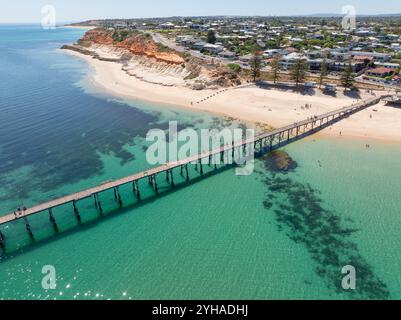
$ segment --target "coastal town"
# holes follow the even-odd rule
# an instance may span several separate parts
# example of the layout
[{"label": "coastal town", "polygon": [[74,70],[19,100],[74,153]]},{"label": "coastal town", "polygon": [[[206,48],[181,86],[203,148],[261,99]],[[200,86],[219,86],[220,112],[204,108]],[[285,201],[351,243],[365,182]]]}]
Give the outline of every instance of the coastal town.
[{"label": "coastal town", "polygon": [[354,0],[349,2],[308,0],[298,1],[161,1],[39,1],[19,0],[5,4],[0,12],[0,300],[57,300],[132,301],[131,311],[141,319],[162,317],[185,318],[208,316],[255,317],[271,309],[264,301],[400,300],[401,228],[399,191],[401,187],[401,1]]},{"label": "coastal town", "polygon": [[[335,91],[337,85],[350,86],[357,84],[388,86],[396,88],[401,85],[400,73],[401,51],[401,18],[397,17],[384,19],[377,17],[359,18],[355,30],[344,30],[341,23],[343,19],[336,17],[285,18],[233,17],[196,17],[194,18],[175,18],[128,20],[97,20],[82,22],[81,25],[101,27],[127,33],[137,31],[150,35],[156,42],[165,47],[185,54],[229,66],[234,71],[255,69],[255,54],[260,61],[260,75],[266,79],[302,82],[308,87],[323,86],[326,91]],[[290,76],[295,72],[296,76]]]}]

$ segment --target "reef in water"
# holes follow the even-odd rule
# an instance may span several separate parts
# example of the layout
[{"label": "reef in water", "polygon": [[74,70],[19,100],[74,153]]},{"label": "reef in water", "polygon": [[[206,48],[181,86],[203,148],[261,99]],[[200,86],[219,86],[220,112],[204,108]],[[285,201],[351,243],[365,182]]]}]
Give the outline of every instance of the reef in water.
[{"label": "reef in water", "polygon": [[271,152],[261,158],[262,161],[264,161],[264,164],[267,169],[272,172],[286,172],[293,171],[297,166],[297,162],[292,159],[285,151],[277,150],[272,152]]},{"label": "reef in water", "polygon": [[[349,225],[349,219],[342,219],[338,214],[324,208],[318,192],[310,186],[294,181],[284,174],[290,169],[293,170],[296,162],[292,160],[288,154],[284,155],[285,151],[280,153],[262,158],[266,170],[264,180],[267,190],[266,198],[264,202],[264,207],[275,215],[279,230],[286,232],[288,237],[297,243],[305,246],[316,264],[315,271],[320,277],[324,278],[329,288],[333,288],[338,293],[345,293],[341,285],[344,275],[340,272],[344,266],[351,265],[355,267],[357,272],[357,288],[346,293],[352,299],[388,299],[390,295],[386,284],[377,277],[368,263],[360,254],[357,245],[351,240],[351,235],[359,231],[345,226],[346,221]],[[280,198],[280,203],[274,200]]]}]

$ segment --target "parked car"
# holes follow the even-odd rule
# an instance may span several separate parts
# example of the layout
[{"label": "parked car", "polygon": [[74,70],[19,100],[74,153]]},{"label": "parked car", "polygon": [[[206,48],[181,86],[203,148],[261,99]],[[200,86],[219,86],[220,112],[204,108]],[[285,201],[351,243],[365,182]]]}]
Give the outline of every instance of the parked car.
[{"label": "parked car", "polygon": [[305,82],[304,86],[308,88],[315,88],[317,87],[317,83],[315,82],[309,81],[311,82]]}]

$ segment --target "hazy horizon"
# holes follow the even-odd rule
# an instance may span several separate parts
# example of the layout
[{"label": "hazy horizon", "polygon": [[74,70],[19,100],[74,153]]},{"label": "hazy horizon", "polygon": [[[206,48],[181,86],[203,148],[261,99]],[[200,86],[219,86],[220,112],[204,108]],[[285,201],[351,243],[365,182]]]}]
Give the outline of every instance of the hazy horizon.
[{"label": "hazy horizon", "polygon": [[56,11],[56,19],[58,24],[69,22],[75,22],[99,19],[126,19],[204,16],[259,16],[263,17],[276,16],[306,16],[319,14],[340,15],[344,5],[354,5],[357,15],[375,15],[401,13],[401,1],[395,0],[389,0],[378,5],[376,1],[370,0],[339,1],[335,0],[329,2],[313,0],[308,0],[296,2],[288,0],[277,2],[258,0],[250,0],[245,3],[239,1],[233,2],[225,0],[216,1],[210,0],[194,3],[181,0],[164,1],[160,0],[155,0],[145,3],[135,0],[116,0],[112,1],[98,0],[88,0],[84,2],[76,0],[63,1],[59,0],[40,0],[34,2],[30,0],[19,0],[4,3],[0,12],[0,23],[40,23],[43,16],[42,8],[47,5],[53,5]]}]

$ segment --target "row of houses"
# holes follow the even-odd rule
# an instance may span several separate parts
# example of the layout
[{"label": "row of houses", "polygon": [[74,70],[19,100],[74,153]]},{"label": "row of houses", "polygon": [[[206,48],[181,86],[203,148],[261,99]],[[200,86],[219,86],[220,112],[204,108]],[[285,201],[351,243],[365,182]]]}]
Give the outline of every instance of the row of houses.
[{"label": "row of houses", "polygon": [[[280,66],[282,70],[290,70],[294,63],[299,59],[303,59],[307,61],[310,71],[320,71],[323,63],[325,60],[328,71],[337,72],[343,71],[350,63],[352,68],[355,73],[359,73],[372,63],[379,67],[395,70],[399,68],[399,64],[388,62],[392,59],[391,55],[387,54],[372,52],[354,51],[349,47],[345,47],[333,49],[317,50],[310,50],[304,53],[300,53],[293,48],[290,47],[281,49],[268,49],[263,52],[263,57],[267,60],[276,56],[280,56]],[[234,53],[226,50],[222,44],[209,44],[194,37],[190,36],[177,36],[176,41],[182,46],[203,52],[207,52],[229,60],[238,60],[244,64],[248,64],[252,58],[251,54],[245,56],[239,57]]]},{"label": "row of houses", "polygon": [[289,52],[285,49],[273,49],[264,51],[263,55],[267,60],[276,56],[280,56],[280,67],[284,70],[289,70],[297,60],[302,59],[308,61],[310,71],[317,71],[321,70],[322,65],[325,60],[328,71],[341,72],[351,63],[354,72],[358,73],[364,69],[370,64],[373,63],[378,66],[395,70],[399,67],[399,64],[390,62],[392,58],[390,55],[381,53],[369,52],[351,51],[350,48],[339,48],[335,49],[313,50],[304,53],[296,52]]},{"label": "row of houses", "polygon": [[321,58],[309,59],[306,55],[298,53],[291,53],[281,57],[279,63],[281,70],[290,70],[295,63],[299,60],[305,60],[308,65],[310,71],[315,72],[320,71],[324,62],[326,63],[327,71],[337,72],[341,72],[345,70],[350,64],[354,72],[357,73],[363,70],[367,66],[363,62],[351,61],[352,62],[342,61],[338,61],[331,59],[325,59]]}]

